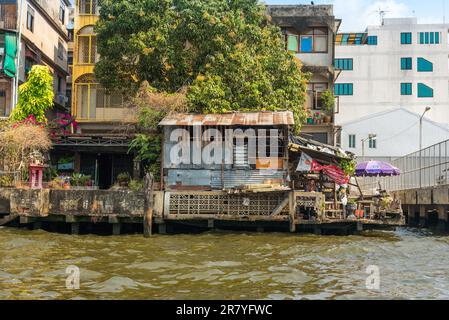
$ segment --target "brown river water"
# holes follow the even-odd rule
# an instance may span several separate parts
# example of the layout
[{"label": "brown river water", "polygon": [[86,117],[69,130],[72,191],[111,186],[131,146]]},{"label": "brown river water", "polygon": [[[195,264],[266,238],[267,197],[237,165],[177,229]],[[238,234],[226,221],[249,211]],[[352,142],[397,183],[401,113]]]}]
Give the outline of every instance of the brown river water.
[{"label": "brown river water", "polygon": [[[371,232],[349,237],[282,234],[278,233],[233,233],[215,232],[191,235],[157,235],[150,239],[145,239],[140,235],[104,236],[86,235],[78,236],[0,227],[0,299],[365,299],[449,299],[449,237],[411,229],[399,229],[394,232]],[[66,268],[73,265],[80,269],[80,289],[66,289]],[[378,266],[380,274],[380,290],[366,288],[367,268],[370,264]]]}]

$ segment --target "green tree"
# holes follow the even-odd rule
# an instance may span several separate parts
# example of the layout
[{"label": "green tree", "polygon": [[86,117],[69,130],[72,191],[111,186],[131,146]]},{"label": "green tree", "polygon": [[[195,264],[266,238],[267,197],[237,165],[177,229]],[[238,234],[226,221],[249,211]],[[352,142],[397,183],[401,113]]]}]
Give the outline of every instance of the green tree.
[{"label": "green tree", "polygon": [[53,88],[53,78],[48,67],[40,65],[34,65],[28,75],[28,81],[21,85],[19,89],[19,98],[18,103],[11,115],[11,120],[15,122],[21,121],[30,116],[34,116],[37,122],[42,122],[46,124],[47,120],[44,113],[53,106],[54,95]]},{"label": "green tree", "polygon": [[96,77],[108,89],[118,89],[128,93],[135,93],[142,82],[148,81],[152,88],[160,92],[175,93],[187,86],[187,103],[191,111],[202,112],[211,112],[275,110],[292,110],[295,115],[298,130],[305,117],[304,107],[307,76],[301,72],[301,64],[292,54],[287,52],[278,27],[272,25],[265,13],[265,7],[254,0],[104,0],[100,13],[101,17],[96,27],[100,59],[95,68]]}]

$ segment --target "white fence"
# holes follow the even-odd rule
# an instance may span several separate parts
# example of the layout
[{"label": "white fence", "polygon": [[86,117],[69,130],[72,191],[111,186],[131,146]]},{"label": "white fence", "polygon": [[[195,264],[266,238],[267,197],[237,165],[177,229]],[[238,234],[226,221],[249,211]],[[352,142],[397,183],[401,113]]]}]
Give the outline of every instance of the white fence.
[{"label": "white fence", "polygon": [[439,185],[449,185],[449,140],[447,140],[403,157],[394,160],[390,163],[401,170],[401,176],[394,177],[358,178],[363,190],[367,192],[373,192],[379,188],[379,184],[382,189],[389,191],[395,191],[431,187]]}]

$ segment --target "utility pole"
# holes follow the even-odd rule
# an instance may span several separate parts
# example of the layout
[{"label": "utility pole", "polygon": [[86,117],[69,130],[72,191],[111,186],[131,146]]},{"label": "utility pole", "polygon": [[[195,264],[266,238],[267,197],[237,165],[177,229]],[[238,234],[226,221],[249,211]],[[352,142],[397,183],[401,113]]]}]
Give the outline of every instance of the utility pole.
[{"label": "utility pole", "polygon": [[20,0],[20,3],[17,10],[18,24],[17,48],[16,59],[16,72],[13,85],[13,100],[12,111],[16,106],[18,102],[19,80],[20,67],[21,47],[22,25],[23,0]]},{"label": "utility pole", "polygon": [[426,107],[425,111],[423,113],[420,118],[419,131],[419,175],[420,173],[419,179],[419,183],[421,189],[422,187],[422,153],[423,145],[422,147],[423,139],[423,120],[426,113],[432,109],[430,107]]},{"label": "utility pole", "polygon": [[370,135],[366,138],[361,140],[362,144],[362,158],[364,162],[365,160],[365,143],[367,140],[371,140],[374,139],[374,141],[377,137],[377,135],[375,134],[368,134]]}]

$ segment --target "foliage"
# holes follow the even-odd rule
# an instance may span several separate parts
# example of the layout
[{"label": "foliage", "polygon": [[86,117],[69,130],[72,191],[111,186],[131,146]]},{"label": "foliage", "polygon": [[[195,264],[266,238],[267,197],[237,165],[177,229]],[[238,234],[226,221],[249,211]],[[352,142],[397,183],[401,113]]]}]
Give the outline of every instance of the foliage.
[{"label": "foliage", "polygon": [[356,168],[356,164],[355,160],[351,159],[342,159],[340,162],[340,167],[344,172],[347,175],[351,177],[355,175]]},{"label": "foliage", "polygon": [[28,169],[32,154],[36,152],[43,154],[47,153],[51,149],[52,145],[47,129],[40,125],[32,124],[28,121],[24,120],[24,121],[6,126],[0,132],[0,158],[3,159],[5,170],[13,172],[20,172],[23,179],[28,173]]},{"label": "foliage", "polygon": [[142,192],[144,189],[144,182],[142,180],[138,180],[132,179],[129,183],[129,187],[131,191],[138,192]]},{"label": "foliage", "polygon": [[77,130],[78,124],[76,120],[72,115],[64,113],[57,113],[56,118],[51,121],[48,125],[50,129],[51,135],[53,137],[62,136],[67,135],[71,133],[71,128],[72,126],[75,132]]},{"label": "foliage", "polygon": [[136,135],[130,145],[129,152],[136,151],[136,160],[137,160],[143,163],[146,170],[152,173],[156,180],[158,180],[160,176],[158,161],[160,156],[161,148],[161,138],[159,134],[145,134],[141,133]]},{"label": "foliage", "polygon": [[72,178],[71,176],[70,182],[71,186],[78,187],[86,187],[90,185],[91,183],[91,176],[82,174],[80,173],[73,173]]},{"label": "foliage", "polygon": [[44,181],[51,181],[58,177],[59,174],[58,173],[57,169],[53,167],[48,167],[44,169],[43,176]]},{"label": "foliage", "polygon": [[127,172],[121,172],[123,173],[119,173],[117,177],[117,182],[121,184],[127,184],[129,183],[131,178],[130,177],[129,173]]},{"label": "foliage", "polygon": [[18,103],[11,115],[11,119],[15,122],[21,121],[32,115],[33,115],[38,122],[46,123],[47,121],[44,113],[53,106],[54,93],[53,90],[53,78],[48,67],[40,65],[34,65],[28,75],[28,81],[20,86],[19,91],[19,98]]},{"label": "foliage", "polygon": [[59,177],[56,177],[48,183],[49,190],[50,189],[54,189],[58,190],[63,189],[63,186],[65,181]]},{"label": "foliage", "polygon": [[14,186],[14,178],[9,175],[3,175],[1,176],[0,177],[0,187],[10,187]]},{"label": "foliage", "polygon": [[[265,7],[254,0],[142,0],[132,2],[128,0],[104,0],[100,12],[100,19],[96,27],[100,59],[95,68],[96,77],[108,89],[121,89],[127,93],[136,92],[142,82],[148,81],[157,92],[170,94],[179,93],[181,89],[187,87],[186,92],[187,105],[191,111],[205,113],[217,113],[234,111],[289,110],[294,112],[298,132],[301,124],[305,119],[304,108],[307,76],[301,72],[301,64],[293,55],[286,50],[279,28],[271,24],[265,13]],[[157,117],[161,115],[156,111],[152,116]]]},{"label": "foliage", "polygon": [[327,90],[321,93],[321,98],[325,107],[326,112],[327,112],[330,116],[332,112],[335,104],[335,97],[331,90]]}]

